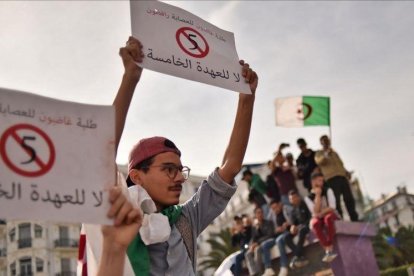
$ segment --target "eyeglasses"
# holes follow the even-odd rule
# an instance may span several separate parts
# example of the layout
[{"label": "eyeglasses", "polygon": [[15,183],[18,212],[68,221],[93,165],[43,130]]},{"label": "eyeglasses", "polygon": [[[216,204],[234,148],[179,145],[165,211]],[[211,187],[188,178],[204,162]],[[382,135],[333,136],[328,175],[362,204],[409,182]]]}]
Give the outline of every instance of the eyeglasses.
[{"label": "eyeglasses", "polygon": [[166,172],[167,176],[171,179],[175,179],[179,171],[182,175],[185,181],[186,180],[189,178],[190,172],[190,168],[186,166],[177,166],[173,164],[165,164],[167,165],[151,166],[145,167],[143,168],[159,167],[162,169],[160,170]]}]

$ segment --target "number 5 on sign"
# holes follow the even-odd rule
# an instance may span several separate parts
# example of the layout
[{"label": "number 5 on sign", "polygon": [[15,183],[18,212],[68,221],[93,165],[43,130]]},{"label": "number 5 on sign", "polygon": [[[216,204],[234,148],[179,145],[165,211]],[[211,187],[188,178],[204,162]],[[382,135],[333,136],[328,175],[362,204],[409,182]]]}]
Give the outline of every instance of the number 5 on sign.
[{"label": "number 5 on sign", "polygon": [[36,137],[32,136],[23,136],[22,144],[22,147],[26,149],[26,151],[29,151],[31,156],[29,160],[24,162],[21,162],[21,164],[28,164],[32,162],[36,159],[36,151],[30,146],[25,143],[27,139],[28,140],[32,140],[32,141],[36,140]]},{"label": "number 5 on sign", "polygon": [[[39,128],[29,124],[18,124],[9,128],[5,131],[0,139],[0,151],[2,159],[9,168],[16,173],[23,176],[32,177],[40,176],[45,174],[52,168],[55,158],[55,149],[51,140],[47,134]],[[34,148],[26,143],[28,141],[33,141],[33,144],[37,144],[39,149],[45,148],[42,144],[46,144],[46,150],[39,155],[36,152]],[[29,159],[25,161],[19,161],[25,154]],[[30,165],[33,161],[35,164]]]}]

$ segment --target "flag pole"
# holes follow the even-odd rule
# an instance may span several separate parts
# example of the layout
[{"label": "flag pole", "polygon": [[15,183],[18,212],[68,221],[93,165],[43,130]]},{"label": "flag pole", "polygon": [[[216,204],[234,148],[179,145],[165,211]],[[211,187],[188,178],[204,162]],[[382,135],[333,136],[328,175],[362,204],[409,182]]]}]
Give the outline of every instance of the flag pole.
[{"label": "flag pole", "polygon": [[332,126],[331,115],[331,111],[330,104],[331,106],[330,99],[329,97],[329,105],[328,109],[329,115],[329,137],[331,145],[332,145]]},{"label": "flag pole", "polygon": [[331,145],[332,145],[332,137],[331,124],[329,127],[329,137]]}]

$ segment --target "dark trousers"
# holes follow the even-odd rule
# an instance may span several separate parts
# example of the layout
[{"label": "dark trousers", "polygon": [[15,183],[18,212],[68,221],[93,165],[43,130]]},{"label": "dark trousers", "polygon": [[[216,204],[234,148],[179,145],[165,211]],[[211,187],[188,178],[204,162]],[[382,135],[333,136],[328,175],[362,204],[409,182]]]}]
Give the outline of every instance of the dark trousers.
[{"label": "dark trousers", "polygon": [[289,233],[287,230],[276,238],[276,243],[278,246],[280,254],[280,266],[283,267],[287,267],[288,265],[288,259],[286,251],[286,246],[288,246],[296,257],[301,257],[303,254],[303,245],[305,241],[307,235],[310,231],[309,227],[307,225],[303,225],[299,230],[298,235],[299,235],[299,239],[296,245],[294,244],[293,239],[294,236]]},{"label": "dark trousers", "polygon": [[242,273],[242,263],[244,259],[244,256],[246,251],[244,248],[240,253],[236,255],[235,259],[235,263],[232,265],[230,269],[234,276],[240,276]]},{"label": "dark trousers", "polygon": [[303,246],[307,235],[310,231],[308,225],[302,225],[304,226],[300,227],[298,235],[299,235],[299,239],[297,244],[296,245],[296,251],[294,252],[295,256],[300,257],[302,257],[303,253]]},{"label": "dark trousers", "polygon": [[335,196],[336,202],[336,206],[338,213],[342,216],[343,214],[341,206],[340,201],[342,195],[351,221],[358,221],[358,215],[355,210],[355,201],[351,190],[350,185],[346,177],[342,176],[336,176],[331,178],[326,181],[326,186],[332,189]]}]

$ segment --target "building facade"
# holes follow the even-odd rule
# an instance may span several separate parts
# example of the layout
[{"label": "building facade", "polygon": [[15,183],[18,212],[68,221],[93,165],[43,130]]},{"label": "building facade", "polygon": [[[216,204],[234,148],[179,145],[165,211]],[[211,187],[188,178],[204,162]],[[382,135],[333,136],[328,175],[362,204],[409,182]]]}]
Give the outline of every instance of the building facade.
[{"label": "building facade", "polygon": [[77,251],[80,229],[80,224],[60,223],[61,224],[43,222],[27,221],[1,221],[0,228],[0,276],[29,276],[33,275],[76,276],[77,256]]},{"label": "building facade", "polygon": [[406,187],[402,186],[403,187],[397,187],[397,191],[387,196],[383,194],[379,200],[374,201],[370,203],[369,207],[366,208],[365,213],[365,220],[376,224],[379,228],[388,227],[390,228],[392,232],[396,232],[400,226],[405,226],[414,225],[414,194],[408,193]]}]

